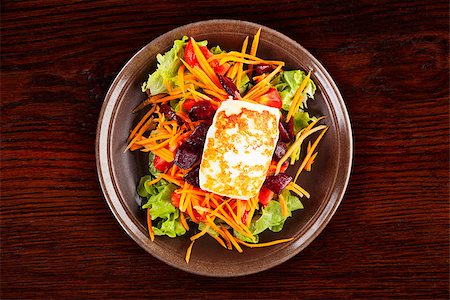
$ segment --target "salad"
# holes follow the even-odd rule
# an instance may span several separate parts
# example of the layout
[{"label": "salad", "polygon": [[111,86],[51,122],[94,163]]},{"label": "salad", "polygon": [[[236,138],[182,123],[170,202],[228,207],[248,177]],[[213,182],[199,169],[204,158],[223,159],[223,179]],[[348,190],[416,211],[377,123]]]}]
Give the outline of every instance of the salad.
[{"label": "salad", "polygon": [[[177,237],[187,235],[191,241],[186,253],[186,263],[189,259],[195,240],[207,235],[214,239],[224,248],[241,252],[243,247],[263,247],[288,242],[293,238],[260,243],[259,235],[268,230],[275,232],[281,231],[287,218],[292,216],[292,212],[304,208],[300,198],[310,198],[310,194],[296,182],[302,171],[310,172],[318,153],[316,148],[329,127],[319,124],[323,117],[316,118],[308,113],[307,101],[314,98],[316,87],[309,73],[299,70],[284,70],[285,62],[258,58],[257,53],[261,29],[258,29],[249,46],[249,37],[245,38],[241,50],[226,51],[219,46],[209,47],[207,41],[197,41],[192,37],[185,36],[173,42],[173,47],[165,53],[157,55],[157,68],[142,85],[142,89],[149,97],[132,112],[143,115],[128,137],[126,150],[148,152],[148,174],[142,177],[137,186],[137,192],[142,200],[142,209],[146,210],[149,237],[153,241],[156,236]],[[277,109],[279,116],[277,140],[259,191],[247,199],[235,199],[200,188],[199,171],[208,130],[221,103],[231,100],[247,102]],[[286,169],[300,160],[300,166],[293,177],[285,173]]]}]

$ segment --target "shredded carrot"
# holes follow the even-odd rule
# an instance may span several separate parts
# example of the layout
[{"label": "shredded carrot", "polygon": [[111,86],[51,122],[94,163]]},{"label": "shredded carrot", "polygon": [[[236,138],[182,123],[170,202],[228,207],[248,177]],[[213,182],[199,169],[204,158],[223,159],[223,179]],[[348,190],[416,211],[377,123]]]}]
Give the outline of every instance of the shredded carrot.
[{"label": "shredded carrot", "polygon": [[128,145],[124,151],[124,153],[129,149],[130,149],[136,144],[142,140],[142,136],[146,130],[147,131],[150,128],[153,123],[153,117],[151,117],[139,130],[138,132],[133,139]]},{"label": "shredded carrot", "polygon": [[270,86],[269,83],[276,74],[281,70],[282,66],[280,65],[265,78],[253,87],[244,97],[246,99],[255,99],[259,97],[260,95],[264,94],[264,92],[268,90]]},{"label": "shredded carrot", "polygon": [[141,145],[149,144],[159,140],[166,139],[172,137],[172,135],[170,134],[162,134],[158,135],[152,135],[151,137],[142,139],[142,140],[136,142],[136,144]]},{"label": "shredded carrot", "polygon": [[185,97],[184,84],[184,76],[185,66],[183,65],[181,65],[178,70],[177,77],[178,75],[178,84],[180,88],[183,92],[183,97]]},{"label": "shredded carrot", "polygon": [[309,71],[308,75],[304,78],[301,84],[297,90],[294,96],[286,118],[286,122],[288,122],[293,115],[298,111],[300,104],[302,101],[301,95],[307,84],[309,82],[311,71]]},{"label": "shredded carrot", "polygon": [[252,43],[250,53],[251,56],[256,56],[257,51],[259,43],[260,36],[261,32],[261,28],[259,28],[254,37]]},{"label": "shredded carrot", "polygon": [[220,94],[225,94],[225,92],[218,87],[198,66],[190,67],[182,58],[181,60],[182,62],[189,71],[193,74],[208,87],[208,88],[217,92]]},{"label": "shredded carrot", "polygon": [[236,240],[232,234],[228,232],[228,230],[222,226],[221,227],[225,234],[229,239],[233,245],[237,250],[240,254],[241,253],[243,252],[242,248],[241,248]]},{"label": "shredded carrot", "polygon": [[135,113],[141,110],[148,105],[154,103],[154,101],[155,101],[162,98],[166,96],[166,94],[157,94],[159,95],[152,96],[147,99],[144,101],[139,105],[135,108],[133,109],[132,113]]},{"label": "shredded carrot", "polygon": [[154,241],[154,233],[152,227],[152,223],[151,219],[150,208],[147,208],[147,222],[148,230],[151,241]]},{"label": "shredded carrot", "polygon": [[[241,85],[241,83],[243,68],[243,62],[239,62],[237,68],[237,72],[236,81],[235,83],[238,90]],[[244,41],[242,46],[241,53],[244,54],[246,53],[248,42],[248,36],[247,36]],[[224,64],[222,63],[218,62],[221,64]]]},{"label": "shredded carrot", "polygon": [[182,210],[182,211],[186,211],[187,209],[187,207],[192,207],[191,202],[192,199],[191,194],[187,194],[185,199],[184,206]]},{"label": "shredded carrot", "polygon": [[171,94],[172,90],[172,88],[169,83],[167,79],[168,78],[164,78],[163,82],[169,94]]},{"label": "shredded carrot", "polygon": [[195,240],[191,242],[187,250],[185,259],[186,263],[189,263],[190,258],[192,250]]},{"label": "shredded carrot", "polygon": [[203,211],[208,212],[216,217],[220,219],[226,223],[231,227],[243,235],[252,239],[254,239],[254,237],[250,232],[250,234],[245,231],[240,227],[232,221],[223,215],[222,215],[217,212],[212,211],[209,209],[201,207],[195,207],[195,209]]},{"label": "shredded carrot", "polygon": [[[310,158],[313,152],[324,135],[328,129],[328,127],[325,127],[321,133],[315,141],[311,147],[311,149],[307,154],[305,158],[297,171],[297,172],[294,178],[294,182],[296,182],[301,172]],[[320,126],[316,128],[316,129],[320,127]]]},{"label": "shredded carrot", "polygon": [[200,232],[191,237],[190,240],[193,241],[201,237],[205,234],[206,234],[210,227],[210,226],[211,225],[207,224],[204,229]]},{"label": "shredded carrot", "polygon": [[181,181],[177,180],[174,178],[166,174],[162,173],[161,172],[158,176],[162,177],[164,179],[169,182],[173,183],[179,186],[181,186],[184,184]]},{"label": "shredded carrot", "polygon": [[209,235],[216,240],[219,244],[225,248],[227,248],[227,247],[221,238],[217,236],[215,236],[212,234],[208,232],[207,231],[208,235]]},{"label": "shredded carrot", "polygon": [[286,239],[282,239],[269,242],[265,243],[261,243],[253,244],[247,243],[238,239],[237,238],[237,242],[250,248],[252,248],[265,247],[279,244],[288,242],[292,240],[293,240],[293,238],[290,238]]},{"label": "shredded carrot", "polygon": [[309,172],[310,170],[311,172],[312,166],[312,165],[315,159],[318,154],[318,152],[316,152],[316,153],[312,155],[305,166],[305,170]]},{"label": "shredded carrot", "polygon": [[150,186],[160,181],[161,179],[161,177],[156,177],[158,178],[154,179],[147,183],[148,186]]},{"label": "shredded carrot", "polygon": [[188,224],[186,220],[183,212],[180,212],[180,219],[181,223],[183,226],[188,232],[189,228]]},{"label": "shredded carrot", "polygon": [[295,193],[301,197],[306,196],[308,198],[310,198],[310,194],[305,190],[301,187],[295,183],[293,182],[292,182],[288,184],[287,189]]},{"label": "shredded carrot", "polygon": [[232,245],[231,241],[229,237],[221,227],[219,230],[219,231],[221,235],[224,239],[227,247],[227,249],[232,250]]},{"label": "shredded carrot", "polygon": [[253,216],[255,211],[255,207],[252,206],[250,209],[249,213],[248,213],[246,225],[248,227],[250,227]]},{"label": "shredded carrot", "polygon": [[205,221],[210,225],[213,230],[217,232],[220,236],[222,236],[225,241],[227,245],[226,249],[232,249],[231,244],[229,240],[225,234],[214,222],[214,221],[209,218],[209,216],[206,216]]},{"label": "shredded carrot", "polygon": [[207,89],[203,89],[203,91],[204,93],[214,97],[220,100],[221,101],[225,101],[228,97],[225,95],[221,95],[214,91]]},{"label": "shredded carrot", "polygon": [[279,201],[279,202],[281,206],[282,215],[284,216],[288,216],[288,210],[287,206],[286,201],[283,196],[284,195],[280,194],[278,195]]},{"label": "shredded carrot", "polygon": [[290,146],[285,154],[279,161],[277,165],[276,173],[277,175],[280,171],[281,167],[286,160],[290,157],[290,155],[300,147],[305,138],[312,134],[316,132],[324,129],[328,127],[322,125],[307,131],[303,132],[295,142]]},{"label": "shredded carrot", "polygon": [[251,65],[264,64],[275,65],[284,66],[284,62],[280,61],[276,61],[259,59],[254,60],[250,59],[246,59],[241,57],[238,57],[242,55],[237,55],[235,56],[231,55],[227,55],[220,60],[220,64],[223,64],[227,62],[236,62],[238,63]]},{"label": "shredded carrot", "polygon": [[153,106],[142,118],[134,128],[130,134],[127,140],[128,141],[130,141],[135,135],[141,127],[154,112],[155,112],[156,106]]},{"label": "shredded carrot", "polygon": [[211,80],[213,82],[218,86],[220,86],[220,83],[218,79],[216,74],[207,61],[199,47],[194,39],[194,38],[191,37],[191,41],[197,60],[199,63],[201,67],[206,74]]}]

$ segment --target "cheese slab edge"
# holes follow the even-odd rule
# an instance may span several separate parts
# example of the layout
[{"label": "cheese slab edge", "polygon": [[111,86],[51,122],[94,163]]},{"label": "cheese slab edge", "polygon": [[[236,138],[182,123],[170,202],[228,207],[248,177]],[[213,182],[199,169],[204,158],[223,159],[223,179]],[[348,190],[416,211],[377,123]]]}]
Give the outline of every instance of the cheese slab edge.
[{"label": "cheese slab edge", "polygon": [[236,199],[247,200],[257,195],[265,179],[278,139],[279,134],[278,125],[280,117],[280,111],[275,108],[238,100],[225,100],[216,112],[212,124],[207,133],[200,166],[199,177],[200,188],[206,191]]}]

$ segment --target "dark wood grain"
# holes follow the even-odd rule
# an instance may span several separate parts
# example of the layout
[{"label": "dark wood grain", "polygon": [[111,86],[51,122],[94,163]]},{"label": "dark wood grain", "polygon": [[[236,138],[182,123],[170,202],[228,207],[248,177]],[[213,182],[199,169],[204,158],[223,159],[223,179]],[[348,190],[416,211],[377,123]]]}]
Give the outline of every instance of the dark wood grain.
[{"label": "dark wood grain", "polygon": [[[374,298],[449,299],[449,76],[449,6],[448,1],[294,1],[141,1],[1,1],[1,299],[30,298],[186,298]],[[355,149],[354,165],[348,192],[339,210],[322,234],[300,254],[282,265],[256,275],[232,279],[205,278],[188,274],[168,266],[149,255],[126,236],[108,209],[98,185],[95,163],[94,147],[97,119],[105,93],[121,66],[142,46],[166,31],[187,23],[212,18],[232,18],[253,21],[276,29],[299,42],[323,63],[337,82],[347,103],[354,131]]]}]

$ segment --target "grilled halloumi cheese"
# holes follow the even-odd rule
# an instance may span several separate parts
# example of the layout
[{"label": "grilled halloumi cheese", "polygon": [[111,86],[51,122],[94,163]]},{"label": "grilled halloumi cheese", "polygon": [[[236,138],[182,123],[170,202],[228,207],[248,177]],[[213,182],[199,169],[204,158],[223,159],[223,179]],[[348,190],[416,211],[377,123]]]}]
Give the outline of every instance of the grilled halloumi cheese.
[{"label": "grilled halloumi cheese", "polygon": [[222,103],[215,115],[212,124],[207,133],[200,167],[199,178],[200,188],[210,192],[236,199],[247,200],[257,195],[265,179],[277,142],[279,134],[278,125],[281,113],[278,109],[258,104],[235,100],[227,100]]}]

